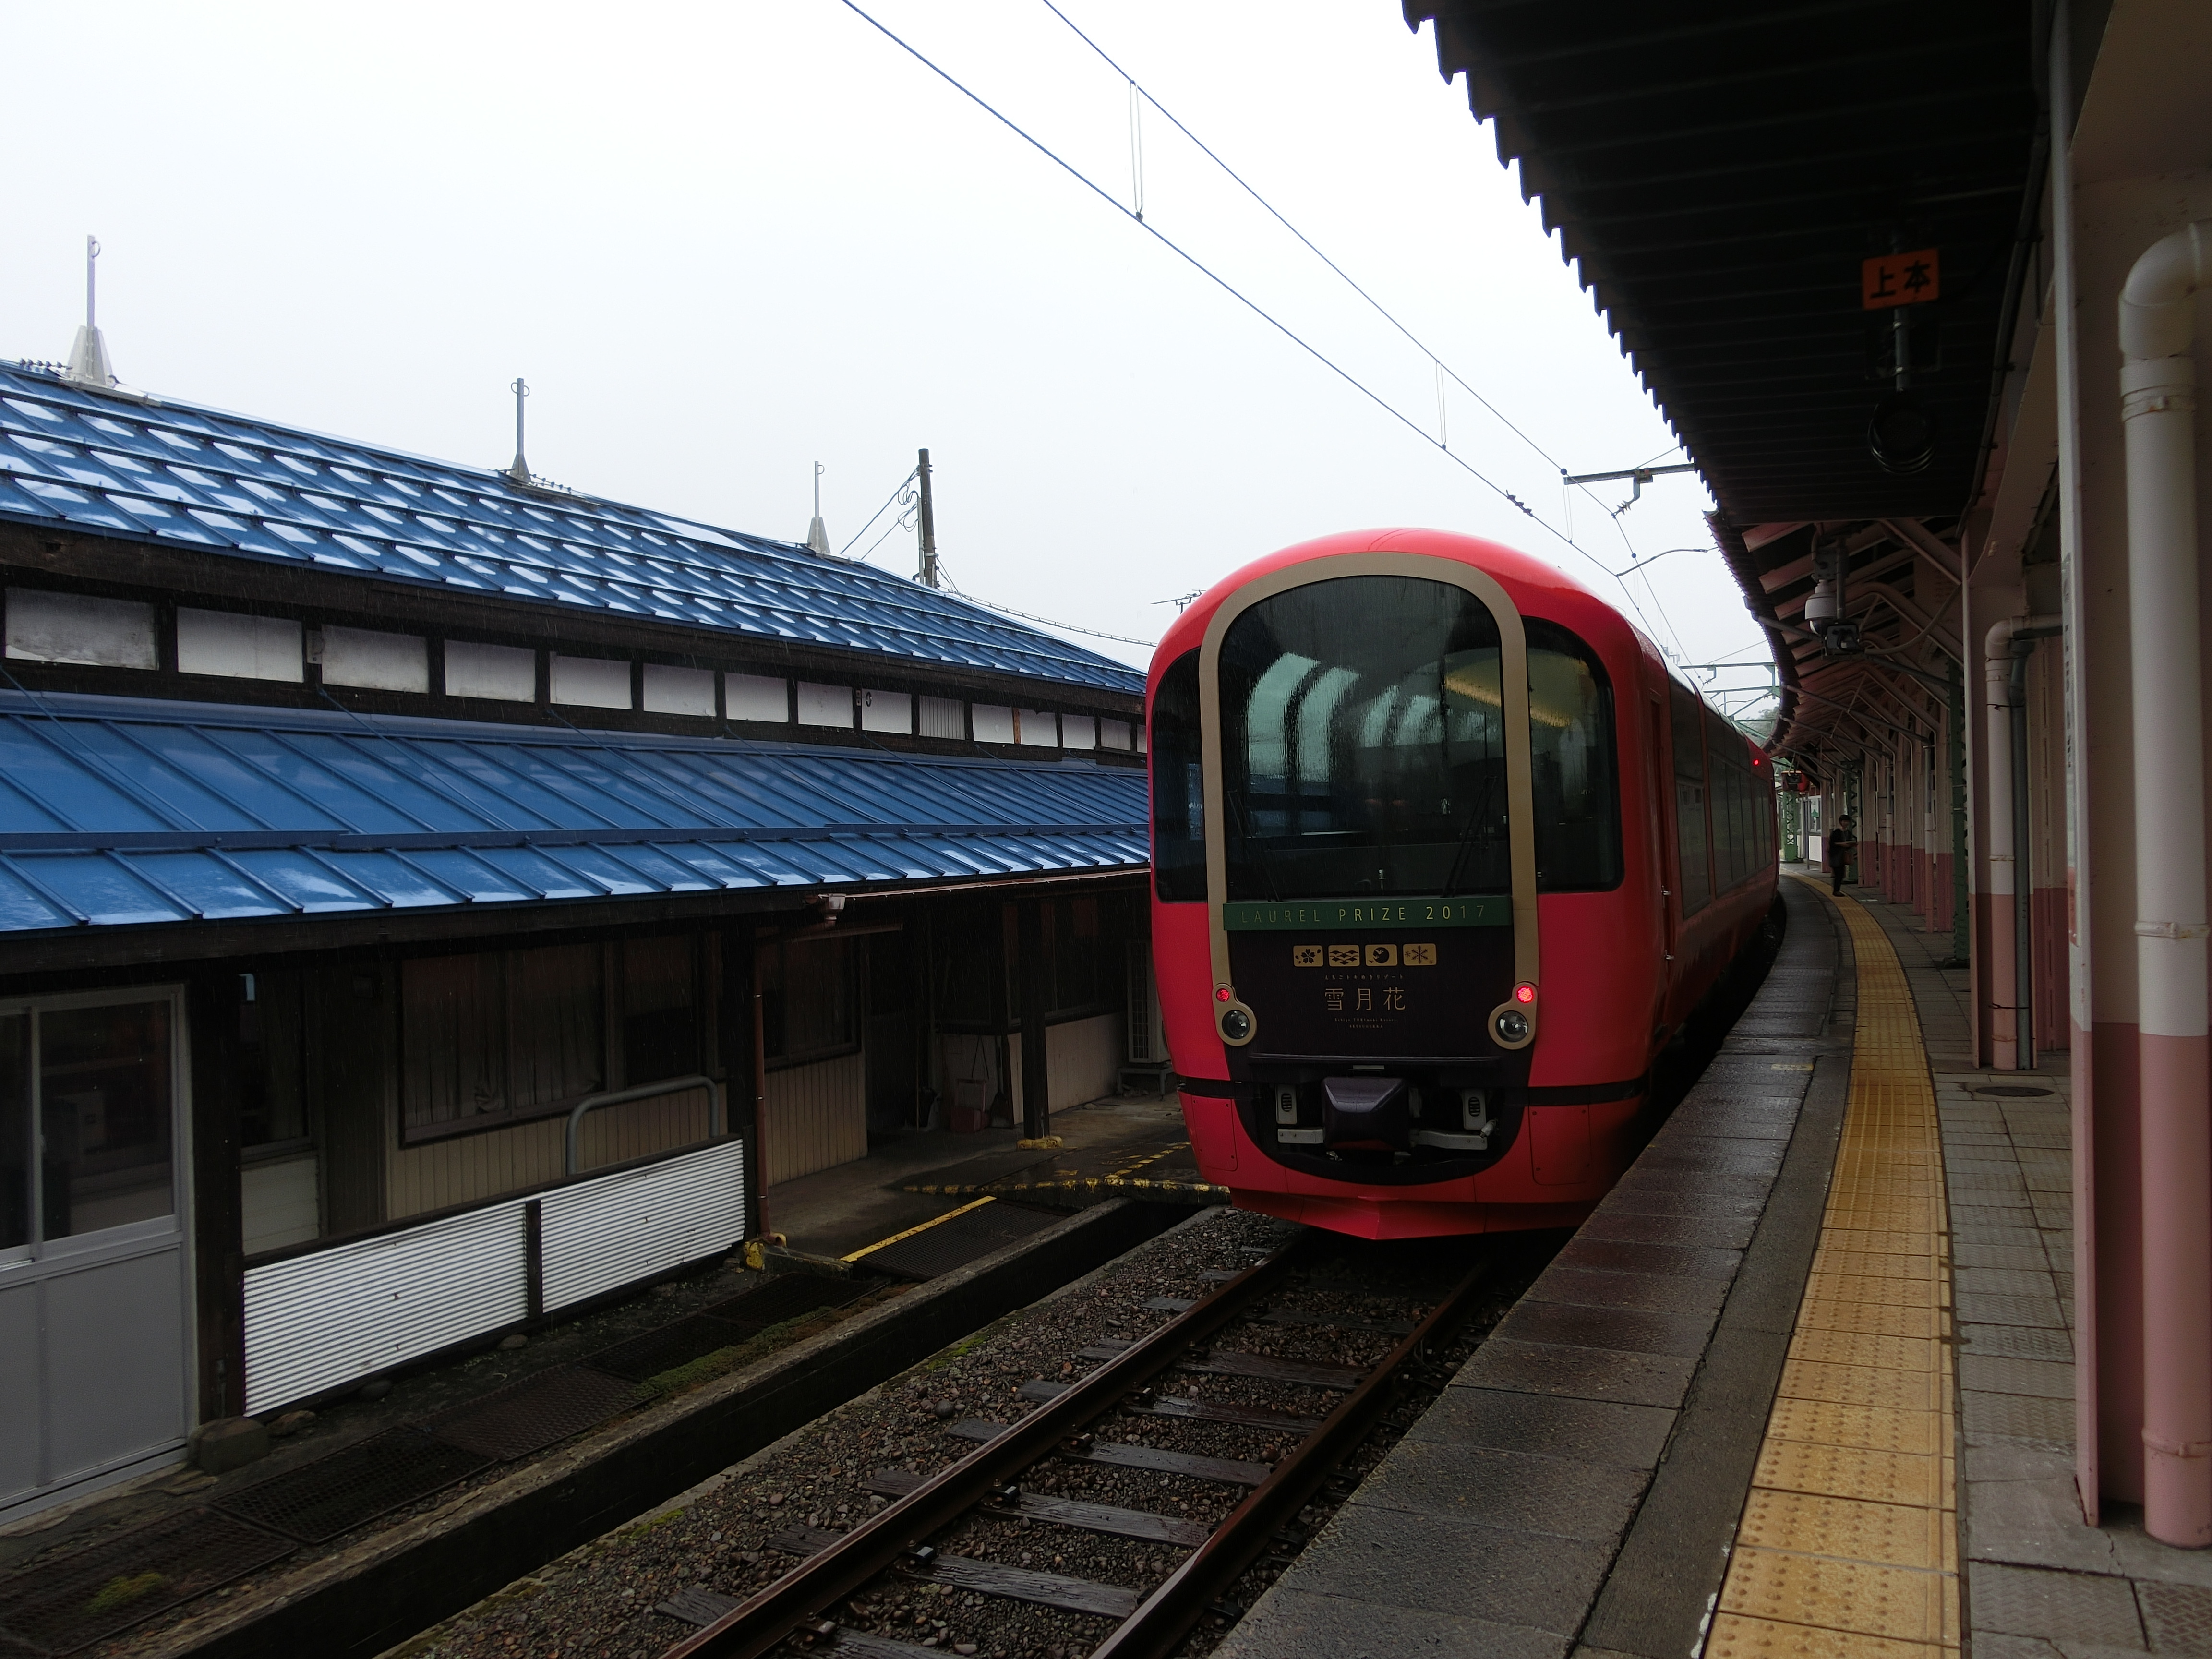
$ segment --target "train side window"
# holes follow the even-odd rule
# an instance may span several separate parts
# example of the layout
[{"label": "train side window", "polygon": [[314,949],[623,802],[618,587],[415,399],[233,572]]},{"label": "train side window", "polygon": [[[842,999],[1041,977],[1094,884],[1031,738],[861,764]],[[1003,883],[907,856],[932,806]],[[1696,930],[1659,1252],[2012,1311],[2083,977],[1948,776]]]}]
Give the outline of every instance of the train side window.
[{"label": "train side window", "polygon": [[1705,713],[1706,738],[1714,789],[1715,857],[1718,890],[1728,891],[1747,877],[1754,866],[1750,817],[1750,778],[1746,740],[1737,730],[1710,708]]},{"label": "train side window", "polygon": [[1699,701],[1679,684],[1669,684],[1676,806],[1677,845],[1681,912],[1685,917],[1704,908],[1712,896],[1707,808],[1707,779]]},{"label": "train side window", "polygon": [[1531,757],[1538,883],[1540,891],[1601,890],[1618,885],[1623,872],[1618,794],[1618,758],[1611,689],[1601,661],[1583,641],[1557,623],[1532,618],[1525,621],[1531,722]]},{"label": "train side window", "polygon": [[1204,902],[1206,881],[1200,721],[1199,653],[1194,649],[1176,659],[1163,674],[1152,702],[1150,736],[1154,878],[1157,894],[1163,902]]}]

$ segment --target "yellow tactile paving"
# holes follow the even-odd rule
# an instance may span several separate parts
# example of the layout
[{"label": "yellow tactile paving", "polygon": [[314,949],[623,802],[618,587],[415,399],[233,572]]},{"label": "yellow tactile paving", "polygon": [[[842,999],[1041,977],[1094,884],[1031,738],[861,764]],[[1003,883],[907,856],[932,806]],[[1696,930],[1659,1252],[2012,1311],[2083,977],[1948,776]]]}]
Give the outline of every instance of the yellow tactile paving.
[{"label": "yellow tactile paving", "polygon": [[1719,1610],[1782,1622],[1797,1623],[1843,1634],[1867,1635],[1957,1648],[1957,1592],[1955,1574],[1855,1560],[1741,1547],[1733,1555]]},{"label": "yellow tactile paving", "polygon": [[1817,1274],[1897,1279],[1931,1279],[1936,1276],[1939,1262],[1925,1254],[1881,1253],[1833,1248],[1825,1245],[1816,1254],[1812,1271]]},{"label": "yellow tactile paving", "polygon": [[1859,1212],[1855,1210],[1847,1212],[1830,1212],[1830,1225],[1824,1230],[1822,1248],[1826,1249],[1887,1255],[1911,1254],[1924,1247],[1919,1240],[1899,1233],[1887,1226],[1862,1230],[1832,1224],[1842,1212],[1855,1215]]},{"label": "yellow tactile paving", "polygon": [[1788,1355],[1791,1359],[1825,1364],[1871,1364],[1889,1369],[1919,1370],[1940,1368],[1942,1358],[1938,1345],[1933,1340],[1893,1337],[1807,1327],[1800,1328],[1793,1338]]},{"label": "yellow tactile paving", "polygon": [[1871,1449],[1861,1447],[1770,1438],[1764,1446],[1754,1480],[1759,1488],[1775,1492],[1794,1492],[1948,1509],[1955,1488],[1954,1474],[1943,1456]]},{"label": "yellow tactile paving", "polygon": [[1939,1659],[1944,1650],[1939,1646],[1895,1641],[1855,1632],[1837,1632],[1723,1613],[1716,1618],[1703,1651],[1707,1659]]},{"label": "yellow tactile paving", "polygon": [[1800,1310],[1799,1328],[1822,1328],[1877,1334],[1931,1339],[1941,1337],[1947,1328],[1945,1310],[1936,1306],[1885,1306],[1874,1303],[1830,1302]]},{"label": "yellow tactile paving", "polygon": [[1900,1273],[1876,1274],[1821,1272],[1817,1261],[1805,1292],[1807,1301],[1869,1304],[1901,1308],[1935,1308],[1943,1305],[1941,1282],[1927,1278],[1909,1278]]},{"label": "yellow tactile paving", "polygon": [[1857,1012],[1850,1096],[1822,1230],[1723,1589],[1704,1649],[1705,1659],[1951,1659],[1960,1650],[1948,1219],[1935,1097],[1913,1004],[1899,962],[1881,928],[1850,899],[1839,900],[1857,957]]},{"label": "yellow tactile paving", "polygon": [[1917,1372],[1882,1368],[1869,1363],[1837,1364],[1785,1362],[1778,1393],[1785,1397],[1906,1411],[1936,1411],[1945,1407],[1948,1380],[1939,1371]]},{"label": "yellow tactile paving", "polygon": [[1755,1487],[1749,1498],[1738,1533],[1738,1546],[1930,1571],[1954,1569],[1954,1517],[1946,1508]]},{"label": "yellow tactile paving", "polygon": [[1840,1448],[1856,1448],[1936,1455],[1946,1450],[1942,1428],[1936,1413],[1778,1398],[1768,1425],[1766,1444],[1785,1440]]}]

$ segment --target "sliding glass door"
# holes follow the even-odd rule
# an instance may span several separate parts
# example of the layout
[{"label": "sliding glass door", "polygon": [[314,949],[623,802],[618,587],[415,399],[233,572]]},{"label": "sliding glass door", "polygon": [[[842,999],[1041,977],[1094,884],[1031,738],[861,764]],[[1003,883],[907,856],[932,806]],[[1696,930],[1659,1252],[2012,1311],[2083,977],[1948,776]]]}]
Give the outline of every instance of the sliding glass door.
[{"label": "sliding glass door", "polygon": [[0,1515],[36,1504],[85,1483],[173,1453],[190,1430],[189,1281],[185,1253],[182,1003],[175,992],[137,990],[0,1003]]}]

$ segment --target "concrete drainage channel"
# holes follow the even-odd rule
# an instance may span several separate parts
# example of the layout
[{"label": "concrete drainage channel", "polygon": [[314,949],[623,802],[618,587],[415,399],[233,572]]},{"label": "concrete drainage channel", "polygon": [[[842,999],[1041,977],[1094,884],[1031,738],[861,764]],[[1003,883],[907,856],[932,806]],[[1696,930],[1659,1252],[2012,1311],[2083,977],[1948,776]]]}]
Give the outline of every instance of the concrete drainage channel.
[{"label": "concrete drainage channel", "polygon": [[[979,1327],[1087,1273],[1182,1218],[1181,1209],[1118,1200],[1076,1212],[743,1369],[652,1404],[453,1499],[288,1572],[282,1565],[305,1527],[325,1540],[395,1504],[376,1504],[335,1528],[317,1525],[316,1502],[350,1512],[361,1508],[345,1480],[296,1504],[269,1483],[282,1514],[229,1515],[254,1487],[218,1509],[187,1510],[167,1523],[175,1538],[137,1538],[137,1548],[176,1556],[173,1572],[133,1559],[106,1571],[93,1559],[124,1540],[52,1552],[0,1586],[0,1595],[64,1589],[73,1612],[144,1584],[190,1593],[258,1571],[222,1601],[196,1602],[167,1627],[139,1633],[75,1618],[33,1632],[0,1606],[0,1653],[234,1656],[372,1656],[744,1457]],[[475,1420],[388,1430],[294,1473],[343,1464],[371,1486],[409,1474],[428,1480],[455,1457],[478,1469],[515,1448],[474,1443],[503,1430],[483,1413],[489,1400],[468,1409]],[[604,1418],[606,1412],[562,1397],[532,1413],[534,1451]],[[760,1297],[782,1304],[798,1286],[772,1280],[732,1306]],[[597,1356],[656,1364],[660,1355]],[[798,1299],[819,1304],[852,1298],[835,1295]],[[181,1597],[173,1593],[147,1598],[173,1607]],[[653,1339],[697,1335],[672,1327]]]}]

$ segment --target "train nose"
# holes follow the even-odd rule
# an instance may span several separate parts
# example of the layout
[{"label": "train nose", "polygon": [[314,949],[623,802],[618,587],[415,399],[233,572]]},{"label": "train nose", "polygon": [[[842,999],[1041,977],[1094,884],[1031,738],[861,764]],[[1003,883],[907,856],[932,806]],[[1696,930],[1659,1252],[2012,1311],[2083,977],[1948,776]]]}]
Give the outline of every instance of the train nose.
[{"label": "train nose", "polygon": [[1405,1152],[1410,1148],[1410,1091],[1406,1079],[1370,1076],[1324,1078],[1324,1145],[1334,1146],[1370,1146]]}]

